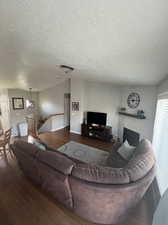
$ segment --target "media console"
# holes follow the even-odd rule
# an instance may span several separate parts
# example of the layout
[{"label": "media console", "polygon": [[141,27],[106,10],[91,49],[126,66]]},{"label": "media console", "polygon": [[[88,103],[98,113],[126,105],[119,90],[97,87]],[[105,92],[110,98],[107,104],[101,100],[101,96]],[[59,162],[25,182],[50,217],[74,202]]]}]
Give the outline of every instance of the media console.
[{"label": "media console", "polygon": [[101,140],[110,141],[111,141],[113,136],[112,135],[112,127],[110,126],[98,125],[82,124],[81,126],[82,136],[96,138]]}]

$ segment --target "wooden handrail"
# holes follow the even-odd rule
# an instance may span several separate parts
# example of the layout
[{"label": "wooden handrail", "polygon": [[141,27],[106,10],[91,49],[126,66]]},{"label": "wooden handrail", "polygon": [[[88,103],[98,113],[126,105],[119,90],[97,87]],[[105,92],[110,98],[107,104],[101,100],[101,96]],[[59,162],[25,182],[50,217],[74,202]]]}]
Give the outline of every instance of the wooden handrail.
[{"label": "wooden handrail", "polygon": [[39,119],[36,117],[28,117],[27,115],[26,119],[28,126],[28,134],[32,135],[30,136],[38,137],[38,131],[46,121],[53,117],[58,116],[64,116],[64,113],[55,113],[57,114],[52,114],[47,117],[44,119]]},{"label": "wooden handrail", "polygon": [[50,118],[56,116],[60,116],[65,114],[63,113],[58,113],[56,114],[52,114],[47,117],[46,120]]}]

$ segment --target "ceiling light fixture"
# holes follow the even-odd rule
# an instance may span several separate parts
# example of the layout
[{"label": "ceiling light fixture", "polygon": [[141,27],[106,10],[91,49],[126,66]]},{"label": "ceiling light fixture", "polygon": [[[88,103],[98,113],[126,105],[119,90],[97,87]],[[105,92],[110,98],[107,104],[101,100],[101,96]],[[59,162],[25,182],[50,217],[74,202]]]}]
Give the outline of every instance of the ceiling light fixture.
[{"label": "ceiling light fixture", "polygon": [[35,107],[35,102],[33,101],[32,94],[32,88],[29,88],[29,98],[30,99],[26,100],[26,104],[27,110],[30,114],[31,113],[34,111]]},{"label": "ceiling light fixture", "polygon": [[60,67],[66,74],[72,72],[74,69],[75,68],[65,65],[60,65]]}]

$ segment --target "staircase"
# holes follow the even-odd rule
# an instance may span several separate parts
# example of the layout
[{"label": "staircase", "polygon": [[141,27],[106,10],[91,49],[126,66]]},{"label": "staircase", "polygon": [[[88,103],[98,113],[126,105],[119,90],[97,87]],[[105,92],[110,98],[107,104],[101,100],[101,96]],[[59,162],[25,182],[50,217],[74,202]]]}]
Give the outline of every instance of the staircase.
[{"label": "staircase", "polygon": [[40,126],[38,130],[39,133],[48,132],[53,132],[55,131],[63,128],[67,126],[66,125],[64,119],[64,113],[61,113],[57,114],[53,114],[46,118]]},{"label": "staircase", "polygon": [[53,114],[49,116],[45,119],[44,120],[40,120],[36,117],[32,116],[30,117],[26,117],[27,125],[28,123],[28,135],[33,136],[33,137],[38,138],[38,134],[40,133],[49,132],[53,132],[63,128],[67,126],[65,123],[64,118],[64,113],[60,113],[58,114]]}]

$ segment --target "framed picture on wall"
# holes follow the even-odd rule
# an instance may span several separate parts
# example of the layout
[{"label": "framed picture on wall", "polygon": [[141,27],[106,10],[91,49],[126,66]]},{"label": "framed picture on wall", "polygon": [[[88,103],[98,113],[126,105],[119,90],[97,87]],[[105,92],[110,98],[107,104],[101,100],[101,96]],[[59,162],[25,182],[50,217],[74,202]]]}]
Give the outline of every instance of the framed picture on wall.
[{"label": "framed picture on wall", "polygon": [[13,109],[15,110],[19,110],[24,109],[24,98],[21,98],[13,97],[12,100]]},{"label": "framed picture on wall", "polygon": [[79,111],[79,102],[72,102],[72,111]]}]

